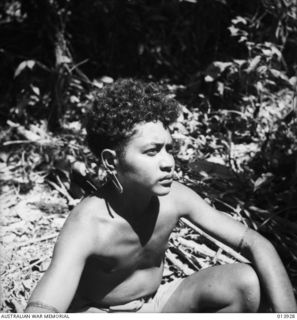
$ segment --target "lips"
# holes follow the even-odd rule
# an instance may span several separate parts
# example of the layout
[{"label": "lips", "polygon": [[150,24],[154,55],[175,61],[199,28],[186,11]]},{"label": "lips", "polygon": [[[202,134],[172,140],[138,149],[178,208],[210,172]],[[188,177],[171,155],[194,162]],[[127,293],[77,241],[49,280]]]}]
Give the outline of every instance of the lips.
[{"label": "lips", "polygon": [[159,180],[161,184],[171,184],[173,181],[173,176],[171,175],[167,175],[169,176],[166,176],[162,178]]}]

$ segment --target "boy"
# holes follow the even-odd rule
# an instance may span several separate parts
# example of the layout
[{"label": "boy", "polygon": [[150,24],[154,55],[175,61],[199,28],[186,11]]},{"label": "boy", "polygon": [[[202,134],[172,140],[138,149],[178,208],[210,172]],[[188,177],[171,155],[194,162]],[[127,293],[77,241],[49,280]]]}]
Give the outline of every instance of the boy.
[{"label": "boy", "polygon": [[[71,212],[58,238],[50,266],[34,290],[25,312],[114,312],[118,311],[147,312],[257,312],[262,295],[267,296],[273,312],[296,312],[296,305],[291,284],[279,257],[270,242],[254,231],[213,209],[194,192],[181,184],[173,181],[174,163],[172,152],[172,140],[167,126],[176,120],[178,115],[178,103],[158,92],[153,85],[129,80],[119,80],[109,87],[104,88],[94,101],[87,126],[87,135],[89,146],[106,170],[109,180],[99,193],[86,198]],[[215,237],[236,249],[241,249],[253,266],[237,263],[204,269],[184,279],[178,279],[160,287],[163,272],[164,256],[170,234],[180,217],[185,217]]]}]

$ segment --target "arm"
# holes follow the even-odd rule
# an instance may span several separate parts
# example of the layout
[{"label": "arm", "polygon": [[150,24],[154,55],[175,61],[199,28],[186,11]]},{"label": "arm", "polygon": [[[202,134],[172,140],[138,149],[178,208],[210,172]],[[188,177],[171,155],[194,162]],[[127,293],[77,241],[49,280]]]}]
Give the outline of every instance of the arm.
[{"label": "arm", "polygon": [[242,253],[251,261],[258,276],[261,284],[268,296],[274,312],[297,312],[297,307],[293,292],[292,286],[286,271],[276,251],[270,242],[254,230],[249,229],[246,232],[246,227],[225,214],[219,212],[207,204],[203,199],[190,189],[180,184],[176,184],[176,188],[180,199],[179,204],[179,210],[182,215],[214,237],[228,245],[236,250],[242,247]]},{"label": "arm", "polygon": [[68,218],[60,234],[54,249],[53,257],[50,266],[35,288],[31,296],[25,312],[65,312],[69,306],[76,291],[85,263],[86,259],[90,254],[92,250],[92,240],[90,234],[90,227],[86,222],[74,215]]},{"label": "arm", "polygon": [[243,254],[253,262],[254,267],[257,272],[264,289],[268,294],[272,308],[274,312],[297,312],[297,308],[292,286],[283,264],[278,254],[272,244],[265,238],[253,230],[249,229],[243,241]]}]

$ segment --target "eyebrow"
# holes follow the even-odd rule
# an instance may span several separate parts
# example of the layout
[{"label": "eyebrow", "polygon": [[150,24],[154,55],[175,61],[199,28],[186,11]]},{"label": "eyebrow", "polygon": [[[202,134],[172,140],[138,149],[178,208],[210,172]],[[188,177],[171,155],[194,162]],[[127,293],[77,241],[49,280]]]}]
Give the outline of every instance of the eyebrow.
[{"label": "eyebrow", "polygon": [[173,141],[171,140],[170,142],[166,143],[154,142],[150,142],[144,145],[144,147],[157,146],[159,147],[164,145],[168,146],[169,145],[173,145]]}]

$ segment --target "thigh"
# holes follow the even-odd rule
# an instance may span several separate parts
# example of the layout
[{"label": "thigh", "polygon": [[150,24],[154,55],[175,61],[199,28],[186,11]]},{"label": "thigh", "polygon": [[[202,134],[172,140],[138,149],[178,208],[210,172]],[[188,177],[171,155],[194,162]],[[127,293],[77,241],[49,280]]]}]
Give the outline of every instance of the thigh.
[{"label": "thigh", "polygon": [[177,278],[173,280],[160,285],[157,291],[144,305],[140,310],[139,312],[144,313],[158,313],[162,312],[163,309],[166,304],[169,300],[171,296],[176,290],[179,286],[184,280],[183,278]]},{"label": "thigh", "polygon": [[229,304],[234,297],[234,292],[233,288],[238,284],[236,283],[242,276],[242,271],[247,268],[251,268],[249,266],[244,264],[235,263],[231,264],[211,267],[195,273],[187,278],[185,278],[175,291],[167,302],[161,312],[209,312],[219,310]]}]

